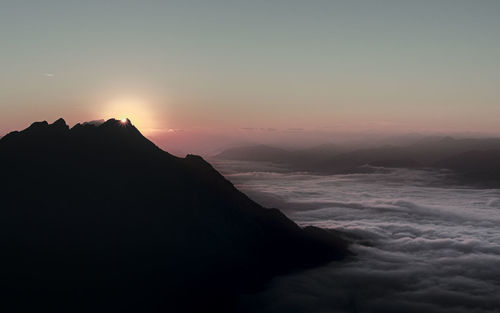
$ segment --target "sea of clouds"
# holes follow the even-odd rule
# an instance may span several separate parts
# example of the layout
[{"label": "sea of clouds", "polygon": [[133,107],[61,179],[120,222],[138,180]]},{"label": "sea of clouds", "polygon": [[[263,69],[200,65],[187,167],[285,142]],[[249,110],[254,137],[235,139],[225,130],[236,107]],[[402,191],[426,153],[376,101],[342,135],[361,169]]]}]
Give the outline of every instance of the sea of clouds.
[{"label": "sea of clouds", "polygon": [[351,250],[357,254],[351,259],[302,272],[274,279],[263,291],[241,297],[241,310],[255,312],[500,312],[500,189],[477,189],[454,185],[446,172],[432,172],[423,170],[381,169],[371,174],[321,176],[304,173],[290,173],[276,166],[242,162],[216,162],[215,166],[240,189],[265,206],[280,208],[292,219],[301,225],[313,225],[342,231],[355,238]]}]

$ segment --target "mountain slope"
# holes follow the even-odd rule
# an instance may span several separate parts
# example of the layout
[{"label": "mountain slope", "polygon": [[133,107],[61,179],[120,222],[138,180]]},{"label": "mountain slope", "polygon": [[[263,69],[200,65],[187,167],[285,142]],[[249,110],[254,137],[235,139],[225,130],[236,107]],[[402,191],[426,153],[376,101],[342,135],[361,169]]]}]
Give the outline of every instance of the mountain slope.
[{"label": "mountain slope", "polygon": [[434,164],[435,167],[444,168],[452,170],[455,172],[460,180],[468,184],[476,184],[485,186],[498,188],[500,185],[500,150],[475,150],[462,153],[440,160]]},{"label": "mountain slope", "polygon": [[232,305],[238,294],[256,288],[275,275],[341,258],[348,255],[345,242],[334,235],[317,229],[301,229],[276,209],[265,209],[244,195],[200,157],[189,155],[185,158],[178,158],[163,151],[148,140],[130,123],[112,119],[103,123],[79,124],[71,129],[60,119],[52,124],[37,122],[21,132],[13,132],[0,139],[0,171],[2,175],[0,186],[0,244],[5,257],[1,261],[0,291],[10,300],[3,303],[13,308],[31,310],[37,308],[66,311],[190,311],[201,308],[221,311],[233,309]]},{"label": "mountain slope", "polygon": [[270,147],[265,145],[256,145],[254,146],[249,146],[230,148],[223,151],[215,156],[215,158],[230,160],[255,161],[270,162],[279,163],[283,162],[288,161],[293,154],[286,150],[274,147]]},{"label": "mountain slope", "polygon": [[[431,137],[422,139],[412,144],[400,146],[390,145],[368,148],[351,150],[340,147],[317,151],[310,149],[290,151],[275,158],[268,157],[269,153],[263,153],[254,147],[244,147],[237,150],[229,149],[216,156],[217,158],[234,160],[257,161],[264,161],[284,164],[287,169],[294,171],[309,171],[321,174],[338,174],[363,172],[371,170],[364,165],[379,167],[428,168],[446,168],[454,170],[459,174],[463,174],[467,172],[467,176],[480,178],[481,176],[490,180],[500,180],[500,176],[497,172],[496,155],[495,151],[500,151],[500,138],[480,138],[456,139],[449,137]],[[474,175],[470,173],[484,171],[482,175]],[[267,151],[272,151],[273,147],[267,147]],[[458,166],[457,162],[463,162],[462,166]],[[491,171],[491,175],[487,175],[487,171]],[[485,165],[489,169],[484,169]]]}]

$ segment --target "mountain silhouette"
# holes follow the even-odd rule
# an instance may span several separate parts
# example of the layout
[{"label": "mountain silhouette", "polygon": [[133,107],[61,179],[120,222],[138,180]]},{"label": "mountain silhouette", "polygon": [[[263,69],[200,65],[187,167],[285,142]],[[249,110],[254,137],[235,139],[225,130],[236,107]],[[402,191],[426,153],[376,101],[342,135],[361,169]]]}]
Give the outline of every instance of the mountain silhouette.
[{"label": "mountain silhouette", "polygon": [[456,173],[458,179],[463,182],[469,184],[478,185],[482,187],[495,188],[499,188],[500,184],[500,150],[474,150],[472,151],[468,151],[436,162],[435,167],[450,169]]},{"label": "mountain silhouette", "polygon": [[341,147],[322,150],[314,148],[287,151],[271,147],[250,146],[226,149],[214,157],[229,160],[279,163],[282,170],[299,171],[306,171],[318,174],[333,174],[364,173],[376,170],[365,166],[395,168],[421,168],[438,170],[445,169],[452,170],[461,183],[487,186],[497,188],[500,184],[499,156],[500,146],[500,138],[475,138],[455,139],[451,137],[430,137],[421,139],[411,144],[399,146],[391,145],[358,149],[347,151]]},{"label": "mountain silhouette", "polygon": [[293,154],[286,150],[274,147],[263,145],[257,145],[253,146],[236,147],[227,149],[216,155],[215,157],[220,159],[233,160],[253,161],[260,162],[269,162],[278,163],[288,161],[293,157]]},{"label": "mountain silhouette", "polygon": [[76,124],[71,130],[62,118],[52,124],[37,121],[23,131],[9,133],[0,140],[0,246],[2,250],[0,288],[3,311],[128,312],[164,312],[207,310],[233,311],[239,294],[256,290],[273,276],[339,259],[349,255],[346,242],[334,233],[312,227],[300,228],[276,209],[263,208],[239,191],[202,158],[194,155],[178,158],[162,150],[143,136],[131,122],[111,119],[104,122]]}]

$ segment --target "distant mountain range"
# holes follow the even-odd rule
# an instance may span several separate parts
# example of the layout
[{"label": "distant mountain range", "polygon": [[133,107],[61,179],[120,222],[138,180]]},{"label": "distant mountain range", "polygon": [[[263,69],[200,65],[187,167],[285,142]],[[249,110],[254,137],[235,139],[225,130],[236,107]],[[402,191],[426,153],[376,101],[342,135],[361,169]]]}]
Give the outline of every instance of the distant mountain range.
[{"label": "distant mountain range", "polygon": [[308,171],[323,174],[340,174],[365,172],[371,169],[365,165],[376,167],[431,168],[453,170],[458,177],[468,183],[482,183],[490,185],[500,185],[500,138],[476,139],[456,139],[449,137],[431,137],[422,139],[412,144],[399,146],[389,145],[373,148],[359,149],[351,149],[340,146],[325,146],[296,150],[288,150],[266,146],[247,146],[227,149],[214,157],[219,159],[278,163],[294,171]]},{"label": "distant mountain range", "polygon": [[[79,124],[70,129],[60,118],[52,124],[38,121],[23,131],[9,133],[0,140],[0,246],[2,253],[0,276],[1,307],[6,311],[122,312],[233,311],[235,299],[241,292],[254,290],[275,275],[313,266],[348,256],[347,243],[338,234],[312,227],[300,228],[276,209],[263,208],[239,191],[202,158],[194,155],[178,158],[160,149],[142,135],[129,121],[123,122],[115,119]],[[269,158],[280,158],[279,152],[270,150]]]},{"label": "distant mountain range", "polygon": [[325,145],[327,144],[305,149],[288,150],[286,149],[264,145],[254,145],[230,148],[224,150],[214,157],[218,159],[263,162],[267,162],[290,165],[298,168],[302,167],[307,168],[311,164],[317,162],[321,162],[344,152],[352,151],[350,148],[336,145]]}]

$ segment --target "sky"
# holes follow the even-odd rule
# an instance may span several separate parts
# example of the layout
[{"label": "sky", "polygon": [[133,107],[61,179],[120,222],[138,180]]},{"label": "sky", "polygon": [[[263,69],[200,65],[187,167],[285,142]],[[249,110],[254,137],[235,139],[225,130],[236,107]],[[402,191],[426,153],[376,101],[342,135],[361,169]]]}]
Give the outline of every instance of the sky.
[{"label": "sky", "polygon": [[25,127],[35,120],[55,120],[61,116],[71,125],[88,120],[129,117],[140,130],[161,143],[204,142],[208,133],[220,139],[240,135],[255,138],[280,138],[291,132],[340,133],[360,131],[394,133],[421,132],[471,132],[500,133],[500,39],[500,1],[492,0],[471,1],[455,0],[387,1],[319,1],[257,1],[91,1],[0,1],[0,134]]}]

